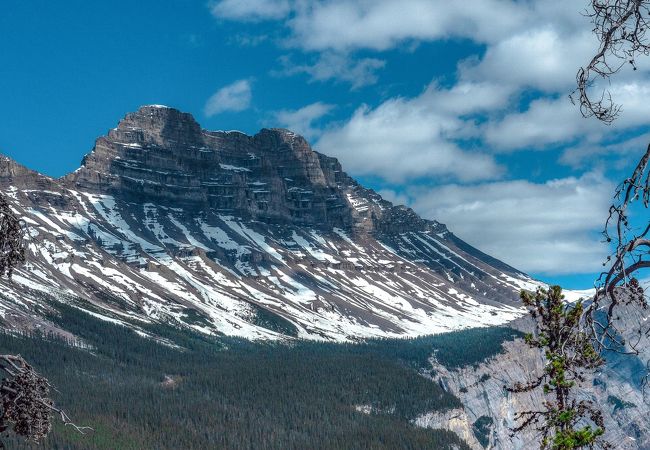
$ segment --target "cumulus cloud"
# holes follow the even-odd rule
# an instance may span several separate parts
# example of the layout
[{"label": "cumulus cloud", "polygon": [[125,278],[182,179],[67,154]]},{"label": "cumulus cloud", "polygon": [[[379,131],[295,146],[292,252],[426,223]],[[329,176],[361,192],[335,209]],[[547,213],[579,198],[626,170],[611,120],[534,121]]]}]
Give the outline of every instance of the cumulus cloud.
[{"label": "cumulus cloud", "polygon": [[296,110],[282,110],[274,113],[274,119],[279,125],[296,132],[308,139],[310,139],[320,134],[321,130],[313,126],[315,121],[328,114],[334,107],[334,105],[316,102],[305,106]]},{"label": "cumulus cloud", "polygon": [[583,1],[573,0],[549,2],[545,0],[522,2],[510,0],[468,0],[464,2],[451,2],[444,0],[411,0],[407,2],[397,2],[393,0],[333,0],[311,1],[287,0],[223,0],[210,2],[211,10],[216,17],[234,20],[283,20],[290,31],[288,44],[305,49],[317,51],[335,50],[339,52],[359,49],[386,50],[408,42],[431,41],[453,37],[468,38],[478,42],[493,43],[506,38],[519,31],[532,29],[547,21],[569,30],[580,24],[585,25],[588,21],[579,13],[586,7]]},{"label": "cumulus cloud", "polygon": [[383,189],[378,191],[382,198],[389,201],[395,205],[407,205],[410,203],[410,199],[408,195],[403,193],[399,193],[394,190],[390,189]]},{"label": "cumulus cloud", "polygon": [[427,88],[422,95],[418,97],[417,102],[426,104],[430,107],[451,114],[459,116],[465,116],[478,113],[487,112],[496,109],[500,109],[506,106],[513,91],[511,87],[502,83],[482,82],[460,82],[447,89],[439,87],[434,81]]},{"label": "cumulus cloud", "polygon": [[392,182],[400,182],[417,177],[438,177],[459,179],[465,181],[491,179],[496,177],[503,171],[490,156],[484,153],[461,149],[456,140],[475,136],[479,129],[471,122],[460,119],[457,115],[476,113],[506,101],[509,92],[497,86],[468,84],[445,90],[432,84],[419,96],[412,98],[397,98],[388,100],[374,109],[367,106],[359,107],[347,122],[329,129],[322,135],[317,144],[317,148],[326,154],[338,157],[349,171],[357,175],[375,175]]},{"label": "cumulus cloud", "polygon": [[258,21],[283,18],[290,10],[290,4],[288,0],[222,0],[218,1],[211,1],[209,5],[211,13],[217,18],[224,19],[246,21]]},{"label": "cumulus cloud", "polygon": [[486,142],[498,151],[509,151],[528,148],[543,149],[547,148],[551,145],[563,144],[585,134],[585,128],[594,128],[596,124],[584,120],[577,109],[564,97],[553,99],[543,98],[533,101],[525,111],[507,114],[504,118],[498,121],[492,121],[486,125],[484,137]]},{"label": "cumulus cloud", "polygon": [[[282,41],[284,45],[314,53],[321,54],[316,62],[296,69],[294,73],[307,73],[315,80],[326,80],[334,77],[347,81],[353,80],[353,76],[364,74],[357,86],[374,83],[374,72],[383,66],[383,61],[376,58],[362,58],[354,64],[342,64],[343,55],[349,55],[360,49],[380,51],[388,50],[400,45],[456,37],[473,39],[478,42],[493,42],[508,35],[514,30],[522,28],[532,13],[527,6],[508,0],[468,0],[462,3],[443,0],[411,0],[407,2],[397,2],[393,0],[359,0],[353,2],[346,0],[302,1],[296,0],[222,0],[210,2],[210,8],[213,15],[218,18],[241,21],[282,20],[288,33]],[[333,63],[334,70],[327,68]],[[341,72],[338,68],[347,69]]]},{"label": "cumulus cloud", "polygon": [[[350,82],[353,88],[377,82],[377,69],[383,67],[384,61],[376,58],[354,59],[354,51],[360,49],[383,51],[407,44],[459,36],[487,44],[483,55],[460,62],[456,86],[438,94],[436,101],[458,104],[455,111],[447,105],[428,116],[437,120],[441,109],[443,125],[432,125],[436,134],[445,138],[435,144],[443,156],[453,154],[452,147],[463,147],[461,130],[471,131],[485,151],[500,153],[534,149],[555,149],[563,145],[594,145],[608,133],[617,133],[648,124],[650,108],[643,100],[649,93],[647,79],[631,76],[629,71],[608,89],[624,109],[621,119],[612,127],[608,128],[593,120],[584,120],[576,106],[569,103],[568,96],[575,84],[575,72],[580,63],[585,63],[593,52],[596,42],[587,19],[579,14],[585,6],[578,0],[563,2],[493,0],[461,5],[453,2],[419,1],[398,4],[389,0],[346,2],[338,0],[328,0],[320,2],[294,2],[291,17],[285,19],[291,34],[288,42],[307,51],[320,52],[311,64],[285,65],[284,74],[307,73],[313,81],[335,79]],[[471,110],[479,100],[487,103],[480,127],[475,127],[476,119]],[[399,103],[404,99],[392,98],[378,108],[373,117],[387,110],[390,102]],[[358,112],[350,120],[359,124],[370,115]],[[443,159],[439,161],[444,173],[456,173]],[[452,122],[456,124],[451,132],[445,125]],[[470,116],[462,109],[467,103]],[[337,145],[343,139],[339,131]],[[331,144],[327,137],[322,144]]]},{"label": "cumulus cloud", "polygon": [[242,79],[223,87],[213,94],[207,101],[204,108],[204,113],[209,117],[228,111],[238,112],[249,108],[252,100],[252,94],[251,81],[248,79]]},{"label": "cumulus cloud", "polygon": [[[575,84],[575,72],[580,63],[586,63],[597,45],[588,20],[580,14],[586,5],[580,0],[555,1],[473,0],[461,3],[438,0],[415,0],[400,3],[392,0],[323,0],[318,2],[286,0],[248,0],[229,7],[230,0],[212,3],[213,14],[236,20],[281,20],[288,34],[284,43],[312,54],[305,62],[295,63],[288,57],[282,58],[283,68],[276,72],[284,75],[307,74],[311,81],[337,80],[349,83],[353,89],[375,83],[386,61],[380,58],[359,57],[356,50],[373,50],[379,52],[414,43],[460,37],[486,44],[484,53],[460,62],[455,86],[445,89],[431,85],[426,93],[416,98],[394,97],[374,108],[362,106],[346,121],[333,126],[323,135],[319,144],[324,151],[336,154],[356,173],[401,180],[411,176],[451,176],[464,181],[494,177],[502,172],[488,153],[507,153],[522,150],[545,150],[568,146],[578,149],[599,146],[604,138],[647,125],[650,114],[650,104],[644,101],[650,94],[650,59],[641,61],[641,71],[623,71],[608,88],[615,100],[624,107],[621,117],[612,127],[606,127],[594,120],[585,120],[566,97]],[[577,151],[565,153],[564,161],[576,166],[575,158],[586,152]],[[409,132],[403,144],[390,137]],[[467,138],[472,138],[472,148],[483,148],[480,152],[467,150]],[[395,155],[408,155],[417,161],[407,162]],[[467,158],[476,158],[475,164],[467,168]],[[313,137],[315,129],[303,126]],[[416,127],[430,128],[418,133]],[[370,134],[377,132],[381,137],[376,139]],[[363,146],[364,138],[373,144]],[[366,161],[369,156],[376,157],[376,161]]]},{"label": "cumulus cloud", "polygon": [[555,25],[547,24],[537,28],[524,30],[489,46],[478,64],[461,64],[462,77],[470,79],[491,80],[510,84],[517,87],[531,87],[548,92],[564,91],[570,92],[575,82],[576,62],[586,61],[593,49],[594,37],[590,30],[585,29],[565,31],[560,31]]},{"label": "cumulus cloud", "polygon": [[646,100],[650,95],[650,83],[646,82],[613,83],[609,89],[613,97],[624,105],[620,118],[611,126],[607,126],[595,120],[585,120],[576,107],[569,102],[565,96],[553,98],[542,98],[532,101],[524,111],[506,114],[501,120],[494,120],[485,127],[485,141],[499,151],[511,151],[521,149],[549,149],[559,145],[571,143],[579,139],[590,144],[595,144],[605,136],[611,136],[649,123],[650,105]]},{"label": "cumulus cloud", "polygon": [[564,149],[560,158],[560,163],[579,169],[601,165],[608,161],[613,161],[615,169],[620,169],[629,164],[635,162],[630,160],[632,158],[637,158],[649,144],[650,140],[650,133],[647,133],[628,139],[613,143],[592,145],[582,144]]},{"label": "cumulus cloud", "polygon": [[524,21],[524,10],[516,2],[497,0],[469,0],[462,2],[452,2],[444,0],[411,0],[407,2],[397,2],[393,0],[361,0],[353,2],[342,0],[331,0],[320,2],[297,3],[295,16],[287,22],[292,32],[291,44],[309,50],[328,50],[347,51],[357,49],[387,50],[405,42],[414,41],[430,41],[450,37],[468,37],[482,42],[494,40],[506,34]]},{"label": "cumulus cloud", "polygon": [[347,54],[330,52],[326,52],[319,55],[313,63],[309,64],[295,64],[290,58],[286,57],[280,58],[284,69],[274,72],[280,75],[292,75],[304,73],[308,75],[311,81],[326,81],[332,79],[349,83],[353,89],[376,83],[378,78],[376,72],[385,66],[385,61],[375,58],[364,58],[356,59]]},{"label": "cumulus cloud", "polygon": [[411,193],[411,206],[425,217],[433,218],[447,224],[456,235],[484,251],[524,271],[549,275],[598,272],[607,253],[607,248],[600,240],[598,234],[602,229],[611,197],[613,183],[597,173],[588,173],[579,178],[571,177],[539,183],[522,180],[487,183],[470,186],[450,185],[427,189],[414,189]]}]

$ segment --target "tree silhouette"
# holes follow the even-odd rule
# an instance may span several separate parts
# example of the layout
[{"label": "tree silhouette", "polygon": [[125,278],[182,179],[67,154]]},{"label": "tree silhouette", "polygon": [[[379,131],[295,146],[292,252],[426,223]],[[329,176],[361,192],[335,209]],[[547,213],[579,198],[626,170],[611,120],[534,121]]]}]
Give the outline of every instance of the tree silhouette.
[{"label": "tree silhouette", "polygon": [[[582,325],[590,330],[598,349],[625,349],[625,343],[613,321],[615,310],[620,303],[629,304],[645,309],[647,305],[646,298],[638,280],[642,272],[650,268],[650,219],[643,223],[634,222],[629,219],[636,208],[638,217],[647,217],[650,198],[650,144],[639,160],[631,175],[620,183],[614,195],[615,201],[610,207],[603,233],[605,240],[613,249],[605,264],[606,268],[597,282],[597,289],[592,302],[586,309]],[[650,26],[650,0],[591,0],[586,15],[591,18],[595,35],[599,43],[598,49],[587,65],[579,69],[576,76],[577,86],[571,98],[579,104],[581,112],[585,118],[593,117],[607,124],[612,123],[621,112],[621,106],[615,103],[610,93],[601,85],[627,65],[637,70],[637,58],[650,55],[650,41],[647,34]],[[628,346],[627,351],[637,352],[635,348]],[[604,315],[598,312],[607,311]]]}]

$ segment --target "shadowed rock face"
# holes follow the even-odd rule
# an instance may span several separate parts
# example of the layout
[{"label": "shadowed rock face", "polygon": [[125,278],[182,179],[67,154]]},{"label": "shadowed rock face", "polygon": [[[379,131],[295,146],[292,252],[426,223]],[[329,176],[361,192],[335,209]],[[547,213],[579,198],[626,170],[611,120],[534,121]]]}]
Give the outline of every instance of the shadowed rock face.
[{"label": "shadowed rock face", "polygon": [[14,284],[0,282],[0,308],[10,312],[11,323],[23,325],[35,317],[43,297],[75,295],[84,307],[135,327],[129,320],[177,321],[203,332],[214,332],[271,340],[289,334],[307,338],[349,340],[372,336],[408,336],[503,323],[520,315],[518,289],[535,284],[524,274],[484,254],[455,237],[443,224],[418,217],[409,207],[394,206],[347,175],[337,160],[313,151],[303,137],[284,129],[264,129],[252,137],[239,132],[203,131],[191,115],[163,106],[145,106],[127,116],[106,135],[98,139],[78,170],[56,181],[41,175],[5,158],[0,160],[0,189],[30,228],[30,264],[18,272]]}]

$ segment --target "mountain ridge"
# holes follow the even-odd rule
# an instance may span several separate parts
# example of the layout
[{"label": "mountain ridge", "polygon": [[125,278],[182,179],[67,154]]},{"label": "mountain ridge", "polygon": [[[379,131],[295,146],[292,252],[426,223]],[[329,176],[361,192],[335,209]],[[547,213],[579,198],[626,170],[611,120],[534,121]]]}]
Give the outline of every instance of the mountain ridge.
[{"label": "mountain ridge", "polygon": [[[264,128],[251,137],[243,133],[203,130],[191,115],[169,107],[145,106],[134,113],[130,113],[106,136],[98,138],[92,151],[84,157],[81,168],[61,178],[69,186],[98,192],[133,193],[140,201],[145,198],[171,203],[179,201],[192,205],[232,211],[261,221],[347,227],[355,221],[353,208],[348,208],[337,187],[343,183],[364,189],[343,171],[338,160],[312,150],[304,138],[289,130],[278,128]],[[393,206],[371,190],[366,190],[376,203],[387,208],[392,216],[399,212],[406,216],[401,225],[418,231],[430,226],[444,227],[434,221],[425,221],[409,208]],[[358,226],[369,230],[387,225],[381,219],[383,209],[368,205],[372,210],[370,223]],[[255,181],[246,186],[250,172],[260,172]],[[180,190],[177,195],[169,188]]]},{"label": "mountain ridge", "polygon": [[441,223],[420,218],[412,209],[390,203],[346,174],[337,159],[313,151],[305,139],[286,129],[263,129],[252,137],[239,132],[204,131],[190,114],[152,104],[127,115],[105,136],[99,137],[78,170],[58,179],[49,178],[4,157],[0,163],[0,188],[28,226],[29,264],[17,273],[14,283],[4,283],[0,311],[21,317],[20,324],[36,314],[39,326],[50,327],[37,298],[41,295],[56,301],[73,296],[77,306],[110,320],[137,327],[137,321],[171,321],[208,333],[223,333],[259,339],[278,339],[291,335],[314,339],[352,340],[376,336],[405,337],[470,327],[501,324],[523,314],[517,296],[519,289],[538,285],[523,273],[483,253],[460,240]]}]

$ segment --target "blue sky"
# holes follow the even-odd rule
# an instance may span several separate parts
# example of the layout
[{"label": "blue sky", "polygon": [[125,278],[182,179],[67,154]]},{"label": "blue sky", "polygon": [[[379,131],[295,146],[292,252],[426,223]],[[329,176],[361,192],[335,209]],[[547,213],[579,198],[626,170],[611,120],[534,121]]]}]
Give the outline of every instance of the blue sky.
[{"label": "blue sky", "polygon": [[165,104],[192,113],[206,129],[237,129],[253,134],[262,127],[289,127],[305,135],[317,150],[339,158],[348,172],[389,199],[411,206],[422,215],[446,223],[457,235],[485,251],[541,279],[574,288],[590,286],[607,251],[598,237],[615,184],[630,168],[647,144],[650,118],[648,64],[644,60],[636,72],[624,69],[608,86],[623,108],[622,116],[612,127],[582,118],[568,100],[578,68],[597,47],[589,23],[580,13],[587,4],[572,0],[469,0],[463,3],[438,0],[320,0],[177,0],[92,2],[77,0],[63,2],[6,0],[0,20],[0,151],[33,169],[57,178],[75,169],[94,142],[128,112],[144,104]]}]

